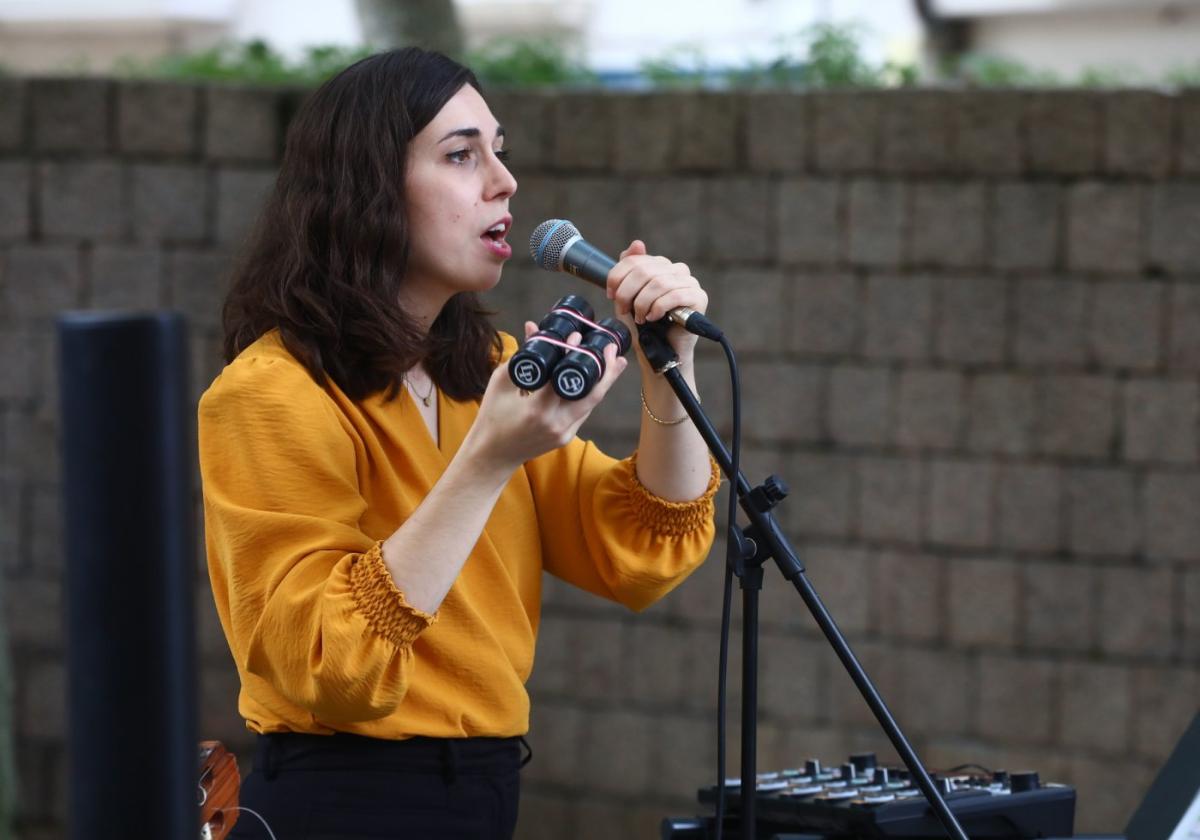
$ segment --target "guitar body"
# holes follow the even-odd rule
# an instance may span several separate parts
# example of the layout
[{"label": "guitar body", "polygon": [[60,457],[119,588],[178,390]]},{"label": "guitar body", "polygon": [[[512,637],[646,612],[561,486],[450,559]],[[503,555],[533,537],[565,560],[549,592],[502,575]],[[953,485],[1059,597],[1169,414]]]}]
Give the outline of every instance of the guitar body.
[{"label": "guitar body", "polygon": [[237,822],[238,814],[237,810],[240,787],[240,775],[235,757],[219,741],[202,741],[199,745],[199,757],[200,763],[198,791],[201,823],[200,834],[202,840],[224,840]]}]

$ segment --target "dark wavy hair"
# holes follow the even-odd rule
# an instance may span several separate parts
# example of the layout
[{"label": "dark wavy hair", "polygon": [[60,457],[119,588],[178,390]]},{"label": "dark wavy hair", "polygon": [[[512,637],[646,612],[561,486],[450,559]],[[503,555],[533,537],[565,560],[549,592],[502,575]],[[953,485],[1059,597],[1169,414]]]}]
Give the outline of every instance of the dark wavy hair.
[{"label": "dark wavy hair", "polygon": [[484,391],[501,343],[477,295],[462,292],[450,298],[426,335],[399,303],[410,251],[404,184],[408,144],[466,83],[481,91],[473,72],[443,55],[411,47],[369,56],[324,83],[306,98],[289,126],[283,159],[275,185],[235,266],[231,288],[223,306],[223,353],[227,363],[267,331],[277,327],[285,346],[323,387],[329,377],[355,401],[382,391],[389,400],[399,394],[404,372],[422,359],[438,388],[453,399],[478,399]]}]

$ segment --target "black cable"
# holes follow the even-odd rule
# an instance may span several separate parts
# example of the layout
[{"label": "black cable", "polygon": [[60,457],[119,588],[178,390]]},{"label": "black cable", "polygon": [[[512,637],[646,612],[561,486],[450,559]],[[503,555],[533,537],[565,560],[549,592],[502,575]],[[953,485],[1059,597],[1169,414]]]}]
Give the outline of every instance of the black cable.
[{"label": "black cable", "polygon": [[726,558],[719,652],[717,744],[718,768],[716,819],[716,840],[722,840],[725,809],[726,721],[728,652],[731,621],[734,562],[739,562],[740,540],[735,538],[734,532],[737,527],[737,478],[739,471],[741,432],[740,378],[732,344],[722,335],[719,339],[727,358],[731,381],[732,415],[731,466],[727,515]]}]

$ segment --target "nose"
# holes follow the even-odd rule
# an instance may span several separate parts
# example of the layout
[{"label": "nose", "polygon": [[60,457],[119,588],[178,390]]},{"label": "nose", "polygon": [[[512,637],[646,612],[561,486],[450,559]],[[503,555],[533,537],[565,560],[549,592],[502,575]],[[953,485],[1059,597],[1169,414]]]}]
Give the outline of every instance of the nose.
[{"label": "nose", "polygon": [[491,165],[487,185],[488,195],[485,197],[489,200],[499,198],[509,198],[517,191],[517,182],[505,164],[493,154],[491,158]]}]

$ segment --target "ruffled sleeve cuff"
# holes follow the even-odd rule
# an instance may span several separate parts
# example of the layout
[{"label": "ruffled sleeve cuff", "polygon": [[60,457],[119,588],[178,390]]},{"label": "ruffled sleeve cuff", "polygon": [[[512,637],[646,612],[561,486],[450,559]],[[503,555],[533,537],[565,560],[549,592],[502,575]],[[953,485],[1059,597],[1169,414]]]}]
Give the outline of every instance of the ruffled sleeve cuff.
[{"label": "ruffled sleeve cuff", "polygon": [[382,558],[382,542],[378,542],[353,563],[350,570],[351,591],[358,610],[362,613],[373,630],[399,647],[409,646],[426,629],[437,620],[437,615],[424,612],[408,603],[403,592],[397,587]]},{"label": "ruffled sleeve cuff", "polygon": [[655,495],[643,485],[637,477],[636,467],[637,451],[627,461],[630,480],[630,501],[638,522],[647,529],[664,536],[680,536],[690,533],[713,520],[713,499],[720,485],[721,475],[718,465],[710,454],[711,475],[707,488],[699,498],[684,502],[672,502]]}]

